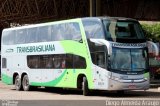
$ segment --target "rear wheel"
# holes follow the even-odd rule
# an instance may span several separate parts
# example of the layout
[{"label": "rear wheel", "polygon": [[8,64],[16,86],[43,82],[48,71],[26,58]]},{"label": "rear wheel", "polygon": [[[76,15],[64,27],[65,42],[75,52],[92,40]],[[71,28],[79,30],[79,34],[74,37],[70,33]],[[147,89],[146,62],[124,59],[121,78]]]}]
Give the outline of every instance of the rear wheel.
[{"label": "rear wheel", "polygon": [[24,75],[22,83],[24,91],[29,91],[30,89],[29,81],[28,76],[29,75]]},{"label": "rear wheel", "polygon": [[22,90],[22,87],[21,80],[18,74],[15,79],[15,83],[14,81],[15,85],[15,89],[18,91]]},{"label": "rear wheel", "polygon": [[86,77],[83,77],[82,87],[83,93],[84,96],[88,96],[89,95],[88,82]]}]

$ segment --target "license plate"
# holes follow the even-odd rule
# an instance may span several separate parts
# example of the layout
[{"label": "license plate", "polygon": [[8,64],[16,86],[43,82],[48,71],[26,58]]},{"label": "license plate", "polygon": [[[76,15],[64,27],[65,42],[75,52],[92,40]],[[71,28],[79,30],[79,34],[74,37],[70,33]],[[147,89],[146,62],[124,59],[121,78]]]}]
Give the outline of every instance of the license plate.
[{"label": "license plate", "polygon": [[137,87],[134,85],[129,85],[128,88],[131,89],[135,89]]}]

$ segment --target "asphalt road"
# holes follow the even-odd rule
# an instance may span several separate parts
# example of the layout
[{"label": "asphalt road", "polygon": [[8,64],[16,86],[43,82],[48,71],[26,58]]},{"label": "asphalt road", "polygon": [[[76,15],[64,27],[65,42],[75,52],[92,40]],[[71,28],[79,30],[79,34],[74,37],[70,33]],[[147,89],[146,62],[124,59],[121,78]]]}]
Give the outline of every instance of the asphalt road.
[{"label": "asphalt road", "polygon": [[[91,106],[97,106],[97,103],[98,103],[99,106],[101,106],[100,103],[104,106],[104,103],[103,102],[107,100],[129,100],[157,100],[159,104],[155,105],[148,105],[151,106],[160,106],[160,90],[158,90],[158,87],[152,88],[146,91],[129,91],[125,92],[126,93],[122,95],[115,93],[117,92],[96,91],[92,91],[91,94],[91,96],[84,96],[82,95],[82,91],[65,89],[56,89],[48,90],[44,88],[38,88],[33,91],[16,91],[13,85],[7,85],[3,84],[0,80],[0,99],[1,101],[12,100],[20,100],[24,102],[23,100],[27,100],[30,101],[34,100],[34,102],[28,102],[35,104],[35,103],[39,103],[39,106],[40,106],[40,103],[43,106],[42,103],[44,103],[43,100],[52,100],[52,102],[54,101],[56,105],[54,106],[66,106],[66,100],[73,101],[82,101],[75,104],[81,106],[82,106],[84,101],[83,100],[90,102],[92,101],[93,103]],[[62,103],[64,104],[59,105],[57,104]],[[0,104],[0,105],[5,106],[7,105]],[[50,105],[48,104],[48,106],[52,106]],[[25,105],[27,106],[29,104]],[[15,105],[13,106],[18,106],[16,105]],[[58,101],[60,100],[61,102]],[[96,100],[97,102],[95,102]],[[47,103],[49,103],[48,101]],[[87,105],[89,106],[91,105]],[[108,104],[107,106],[109,106]],[[36,101],[38,102],[35,102]],[[106,106],[106,103],[105,105]]]}]

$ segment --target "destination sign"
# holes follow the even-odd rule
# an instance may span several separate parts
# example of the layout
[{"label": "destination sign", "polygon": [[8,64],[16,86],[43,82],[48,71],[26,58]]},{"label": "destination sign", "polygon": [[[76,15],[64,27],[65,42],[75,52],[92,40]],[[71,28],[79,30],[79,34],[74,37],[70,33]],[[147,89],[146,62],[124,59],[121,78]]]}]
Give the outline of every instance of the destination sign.
[{"label": "destination sign", "polygon": [[135,47],[139,48],[142,47],[146,47],[146,43],[112,43],[112,46],[115,47],[125,47],[130,48]]}]

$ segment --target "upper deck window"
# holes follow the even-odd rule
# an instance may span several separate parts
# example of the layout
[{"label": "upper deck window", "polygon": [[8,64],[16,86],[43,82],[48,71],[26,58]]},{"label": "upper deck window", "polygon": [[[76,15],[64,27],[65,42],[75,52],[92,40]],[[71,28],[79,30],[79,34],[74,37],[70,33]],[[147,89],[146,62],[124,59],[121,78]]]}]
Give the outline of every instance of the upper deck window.
[{"label": "upper deck window", "polygon": [[81,32],[80,28],[79,23],[75,22],[67,22],[69,23],[54,24],[52,25],[40,26],[28,28],[24,28],[11,30],[7,30],[3,31],[3,44],[7,45],[22,44],[29,43],[46,42],[54,41],[69,40],[79,41],[82,40]]},{"label": "upper deck window", "polygon": [[145,37],[143,33],[142,29],[139,23],[135,21],[122,20],[118,21],[120,20],[116,21],[118,20],[104,20],[104,22],[103,20],[106,32],[106,36],[108,40],[115,41],[122,39],[125,40],[125,39],[127,40],[131,39],[129,40],[133,39],[132,40],[136,39],[134,40],[140,39],[138,40],[143,39],[145,39]]},{"label": "upper deck window", "polygon": [[102,23],[96,20],[83,20],[83,23],[86,35],[87,38],[104,39],[105,39],[103,28]]}]

